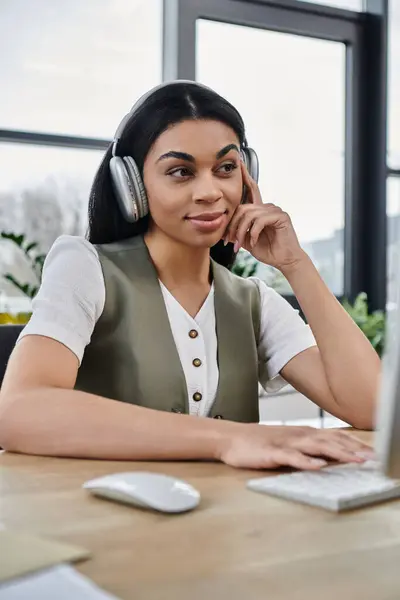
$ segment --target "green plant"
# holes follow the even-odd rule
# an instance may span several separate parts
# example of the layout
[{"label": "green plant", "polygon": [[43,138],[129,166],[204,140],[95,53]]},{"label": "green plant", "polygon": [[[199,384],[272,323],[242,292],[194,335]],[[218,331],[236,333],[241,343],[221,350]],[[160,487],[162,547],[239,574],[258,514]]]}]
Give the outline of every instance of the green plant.
[{"label": "green plant", "polygon": [[343,303],[343,306],[348,313],[363,332],[377,352],[379,356],[382,356],[384,348],[385,336],[385,329],[386,319],[384,311],[378,310],[371,313],[368,312],[368,306],[367,295],[365,292],[361,292],[356,298],[352,306],[346,299]]},{"label": "green plant", "polygon": [[[363,332],[377,352],[380,357],[383,353],[385,340],[385,325],[386,319],[384,311],[375,311],[369,314],[368,309],[367,293],[361,292],[356,298],[352,305],[346,298],[343,302],[343,306],[348,313]],[[231,272],[241,277],[250,277],[256,274],[258,266],[258,261],[248,252],[240,250]],[[273,275],[267,283],[271,287],[282,293],[282,284],[283,276],[274,270]]]},{"label": "green plant", "polygon": [[235,260],[234,264],[232,268],[232,273],[238,276],[246,278],[254,276],[257,270],[258,262],[251,254],[241,249],[238,253]]},{"label": "green plant", "polygon": [[234,264],[232,268],[232,272],[237,275],[244,278],[256,276],[265,281],[267,285],[279,293],[284,294],[290,293],[290,288],[287,281],[280,271],[271,266],[262,264],[258,261],[248,252],[246,250],[240,249],[238,253]]},{"label": "green plant", "polygon": [[37,242],[29,242],[26,238],[24,234],[17,234],[10,232],[0,232],[0,239],[6,240],[11,242],[14,244],[23,252],[29,263],[37,281],[35,284],[23,283],[17,280],[10,272],[3,275],[3,278],[11,283],[16,287],[24,294],[30,298],[33,298],[37,292],[41,281],[43,265],[46,255],[39,253],[38,250],[39,246]]}]

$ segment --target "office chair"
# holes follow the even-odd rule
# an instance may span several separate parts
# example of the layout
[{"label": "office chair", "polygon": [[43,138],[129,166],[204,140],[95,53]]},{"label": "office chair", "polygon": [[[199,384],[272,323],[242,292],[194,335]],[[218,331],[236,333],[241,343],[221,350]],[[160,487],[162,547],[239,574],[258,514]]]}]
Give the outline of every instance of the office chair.
[{"label": "office chair", "polygon": [[1,325],[0,328],[0,388],[2,383],[8,361],[9,358],[14,347],[18,337],[24,326],[22,325]]}]

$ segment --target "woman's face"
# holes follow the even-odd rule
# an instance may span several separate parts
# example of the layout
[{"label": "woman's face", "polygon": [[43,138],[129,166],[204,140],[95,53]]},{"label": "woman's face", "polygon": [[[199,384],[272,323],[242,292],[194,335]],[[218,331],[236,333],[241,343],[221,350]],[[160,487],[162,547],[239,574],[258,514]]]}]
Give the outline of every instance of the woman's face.
[{"label": "woman's face", "polygon": [[151,231],[157,229],[176,241],[194,247],[211,247],[223,237],[225,230],[241,200],[242,194],[242,180],[238,137],[230,127],[218,121],[208,120],[187,120],[171,127],[160,135],[148,153],[144,165],[144,182],[148,197],[151,217]]}]

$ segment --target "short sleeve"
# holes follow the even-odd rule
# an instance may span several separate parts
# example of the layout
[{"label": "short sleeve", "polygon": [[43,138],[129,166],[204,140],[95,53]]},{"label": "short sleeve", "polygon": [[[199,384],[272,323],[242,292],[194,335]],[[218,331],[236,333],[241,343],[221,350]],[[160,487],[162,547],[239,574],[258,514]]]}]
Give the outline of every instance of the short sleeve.
[{"label": "short sleeve", "polygon": [[86,347],[89,343],[96,323],[103,311],[105,302],[105,288],[102,270],[97,252],[94,246],[81,237],[63,235],[57,239],[48,253],[44,264],[41,285],[37,294],[32,303],[32,317],[21,333],[18,341],[28,335],[39,335],[55,339],[70,349],[77,356],[80,365]]},{"label": "short sleeve", "polygon": [[309,326],[303,321],[298,312],[280,295],[262,281],[256,278],[252,278],[258,286],[260,293],[261,310],[260,323],[260,335],[258,348],[259,370],[259,382],[267,392],[275,392],[288,384],[280,374],[281,370],[295,355],[317,344]]}]

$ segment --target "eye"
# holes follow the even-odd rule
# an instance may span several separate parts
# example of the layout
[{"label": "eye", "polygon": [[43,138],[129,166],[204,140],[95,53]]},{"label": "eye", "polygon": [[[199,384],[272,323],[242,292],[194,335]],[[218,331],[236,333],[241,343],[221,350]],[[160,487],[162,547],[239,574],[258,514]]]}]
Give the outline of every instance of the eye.
[{"label": "eye", "polygon": [[222,165],[222,166],[218,168],[218,172],[222,173],[224,175],[228,175],[232,173],[237,167],[237,164],[233,162],[229,162],[231,163],[226,163]]},{"label": "eye", "polygon": [[192,172],[186,167],[180,167],[168,172],[167,174],[172,177],[179,179],[185,178],[191,176]]}]

